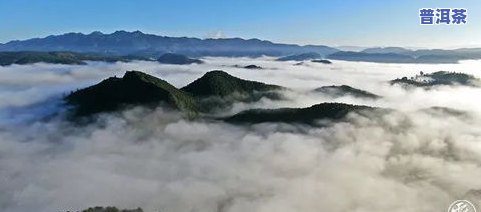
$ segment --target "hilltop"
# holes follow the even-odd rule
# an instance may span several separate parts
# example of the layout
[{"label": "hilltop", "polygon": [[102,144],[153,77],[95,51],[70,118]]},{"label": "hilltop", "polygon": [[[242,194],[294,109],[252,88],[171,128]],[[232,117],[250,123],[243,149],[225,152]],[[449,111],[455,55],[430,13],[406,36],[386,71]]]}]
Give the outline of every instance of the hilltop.
[{"label": "hilltop", "polygon": [[325,86],[318,88],[314,89],[315,92],[318,92],[323,93],[332,97],[339,97],[348,95],[351,96],[359,98],[376,99],[381,98],[381,97],[377,95],[370,92],[354,88],[346,85],[336,86],[332,85],[334,86]]},{"label": "hilltop", "polygon": [[279,91],[283,90],[284,88],[280,86],[267,84],[259,82],[246,80],[235,77],[223,71],[217,70],[208,72],[198,79],[191,83],[180,89],[191,94],[198,99],[203,111],[211,111],[216,109],[229,107],[236,102],[253,102],[258,101],[263,98],[266,98],[274,100],[279,100],[283,98]]},{"label": "hilltop", "polygon": [[147,74],[137,71],[127,71],[122,78],[111,77],[95,85],[73,92],[65,98],[67,103],[75,107],[75,114],[82,116],[89,115],[101,112],[107,112],[116,110],[129,105],[156,105],[160,103],[164,103],[174,108],[185,112],[189,114],[194,114],[198,112],[196,101],[191,95],[180,90],[165,81]]},{"label": "hilltop", "polygon": [[168,64],[182,65],[191,64],[196,63],[194,64],[199,64],[203,63],[203,61],[198,59],[193,59],[181,54],[166,53],[159,57],[157,60],[159,63]]},{"label": "hilltop", "polygon": [[362,106],[339,103],[321,103],[305,108],[291,108],[269,109],[255,109],[244,111],[230,117],[224,118],[225,121],[233,123],[242,123],[253,124],[271,122],[295,123],[313,125],[317,125],[319,120],[341,120],[348,114],[352,112],[359,112],[373,110],[374,108],[366,106]]},{"label": "hilltop", "polygon": [[182,90],[188,92],[197,97],[209,97],[213,96],[224,97],[235,94],[244,95],[253,94],[256,92],[265,92],[278,90],[283,88],[280,86],[267,84],[259,82],[240,79],[220,70],[216,70],[208,72],[201,77],[181,89]]},{"label": "hilltop", "polygon": [[422,72],[418,75],[408,78],[409,77],[404,77],[393,80],[389,82],[393,85],[398,84],[405,86],[424,87],[429,87],[441,85],[454,85],[475,86],[479,86],[481,82],[480,80],[472,75],[461,73],[442,71],[438,71],[430,74],[426,74]]}]

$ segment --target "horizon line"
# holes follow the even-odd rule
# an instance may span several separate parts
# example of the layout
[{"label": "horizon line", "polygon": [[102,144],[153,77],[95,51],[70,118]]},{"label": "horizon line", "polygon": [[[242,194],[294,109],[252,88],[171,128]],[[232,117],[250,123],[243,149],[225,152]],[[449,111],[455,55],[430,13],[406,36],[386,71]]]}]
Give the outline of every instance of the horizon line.
[{"label": "horizon line", "polygon": [[177,36],[165,35],[149,32],[144,32],[140,30],[133,30],[131,31],[120,29],[111,32],[111,33],[100,31],[102,30],[96,30],[88,32],[76,31],[78,32],[73,31],[55,34],[51,34],[42,36],[26,38],[22,39],[15,39],[7,41],[1,42],[0,41],[0,45],[4,45],[13,42],[20,42],[35,39],[44,39],[53,36],[59,36],[71,34],[75,34],[90,35],[97,33],[104,35],[111,35],[117,33],[123,32],[130,33],[140,33],[144,35],[149,35],[161,37],[176,38],[183,38],[205,40],[224,40],[233,39],[252,40],[256,40],[266,42],[270,42],[274,44],[295,45],[303,47],[306,46],[324,46],[338,49],[342,51],[354,51],[352,50],[341,50],[348,48],[357,48],[361,50],[371,48],[402,48],[413,51],[420,50],[449,50],[468,49],[472,49],[481,48],[481,46],[468,46],[444,47],[446,48],[438,47],[435,48],[431,47],[417,47],[409,46],[411,47],[396,45],[380,45],[376,46],[362,45],[352,45],[332,44],[334,45],[326,44],[309,44],[295,43],[272,41],[272,40],[253,37],[254,38],[245,38],[240,36],[232,37],[222,37],[218,38],[212,37],[207,37],[203,38],[194,36]]}]

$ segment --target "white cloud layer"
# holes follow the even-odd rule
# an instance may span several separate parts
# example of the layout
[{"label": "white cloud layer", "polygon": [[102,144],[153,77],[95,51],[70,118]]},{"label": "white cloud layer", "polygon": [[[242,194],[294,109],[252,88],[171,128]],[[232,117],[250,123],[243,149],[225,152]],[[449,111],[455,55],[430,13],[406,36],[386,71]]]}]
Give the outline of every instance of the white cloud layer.
[{"label": "white cloud layer", "polygon": [[[41,212],[77,210],[97,205],[112,205],[122,208],[141,207],[147,211],[217,211],[221,212],[254,211],[332,211],[336,212],[355,211],[444,211],[455,199],[466,198],[479,202],[481,185],[481,127],[480,110],[481,88],[445,87],[429,90],[415,89],[407,91],[387,84],[387,80],[417,73],[443,70],[465,72],[480,77],[481,61],[468,61],[452,65],[422,65],[361,63],[334,61],[333,66],[309,63],[295,67],[293,62],[277,62],[270,58],[206,58],[207,64],[182,66],[162,65],[150,62],[118,63],[91,63],[87,66],[71,66],[42,64],[0,67],[0,208],[7,212],[37,211]],[[266,100],[251,104],[236,104],[229,113],[255,107],[273,108],[286,106],[303,107],[327,101],[335,101],[393,108],[399,111],[387,114],[374,114],[369,118],[351,115],[348,122],[335,123],[325,128],[304,128],[300,132],[285,124],[263,124],[249,127],[229,125],[221,122],[187,121],[174,112],[162,109],[148,110],[139,107],[116,114],[104,115],[95,123],[79,127],[67,122],[61,116],[45,119],[38,118],[60,109],[59,98],[71,90],[93,84],[111,75],[122,76],[124,71],[133,69],[144,71],[164,79],[180,88],[210,70],[222,69],[238,77],[286,86],[293,89],[286,93],[288,100],[278,102]],[[335,84],[346,84],[384,96],[383,99],[372,101],[348,97],[334,98],[306,92],[312,88]],[[454,116],[443,113],[426,113],[418,110],[433,106],[443,106],[467,111],[467,116]],[[257,64],[266,69],[260,70],[235,68],[235,65]]]}]

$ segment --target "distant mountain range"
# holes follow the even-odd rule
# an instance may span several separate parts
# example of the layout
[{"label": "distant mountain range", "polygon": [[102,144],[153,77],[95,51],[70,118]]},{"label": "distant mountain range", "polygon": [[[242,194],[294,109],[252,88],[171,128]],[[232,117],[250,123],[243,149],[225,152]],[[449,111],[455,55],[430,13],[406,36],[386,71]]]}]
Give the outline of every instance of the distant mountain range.
[{"label": "distant mountain range", "polygon": [[412,52],[412,50],[404,48],[398,47],[378,47],[374,48],[367,48],[359,52],[365,53],[376,54],[385,54],[389,53],[400,54],[408,54]]},{"label": "distant mountain range", "polygon": [[61,35],[53,35],[43,38],[36,38],[20,41],[11,41],[4,44],[0,44],[0,51],[67,51],[89,53],[96,53],[112,55],[132,55],[154,57],[156,58],[165,53],[174,53],[183,54],[189,56],[260,56],[264,55],[273,56],[283,56],[308,52],[315,52],[322,55],[331,54],[340,50],[326,46],[318,45],[311,45],[303,46],[291,44],[281,44],[255,39],[228,38],[222,39],[203,39],[183,37],[169,37],[143,33],[139,31],[130,32],[124,31],[117,31],[110,34],[104,34],[100,32],[93,32],[89,34],[75,33],[69,33]]},{"label": "distant mountain range", "polygon": [[45,52],[67,52],[84,53],[108,56],[133,56],[139,58],[145,58],[156,59],[166,53],[174,53],[192,57],[215,56],[227,56],[232,57],[245,56],[249,57],[268,56],[280,57],[281,61],[312,59],[333,59],[337,60],[394,63],[456,63],[460,60],[473,59],[481,59],[481,48],[467,48],[450,50],[432,49],[413,50],[399,47],[373,48],[368,48],[361,51],[342,51],[332,47],[321,45],[302,45],[274,43],[266,40],[233,38],[213,39],[204,39],[184,37],[169,37],[143,33],[139,31],[130,32],[124,31],[117,31],[110,34],[106,34],[99,32],[93,32],[89,34],[77,33],[68,33],[61,35],[53,35],[42,38],[12,41],[0,45],[0,52],[24,51]]},{"label": "distant mountain range", "polygon": [[386,47],[382,48],[369,48],[359,51],[363,53],[376,54],[388,54],[388,53],[408,55],[415,57],[428,56],[428,55],[437,56],[461,56],[463,55],[468,58],[470,57],[477,58],[481,57],[481,48],[462,48],[449,50],[441,49],[425,49],[413,50],[405,48],[399,47]]},{"label": "distant mountain range", "polygon": [[344,51],[337,52],[327,56],[328,58],[332,59],[352,61],[376,62],[387,63],[456,63],[461,60],[477,59],[481,59],[481,48],[466,48],[449,50],[437,49],[428,49],[414,50],[398,47],[386,47],[384,48],[368,48],[361,51],[360,52]]}]

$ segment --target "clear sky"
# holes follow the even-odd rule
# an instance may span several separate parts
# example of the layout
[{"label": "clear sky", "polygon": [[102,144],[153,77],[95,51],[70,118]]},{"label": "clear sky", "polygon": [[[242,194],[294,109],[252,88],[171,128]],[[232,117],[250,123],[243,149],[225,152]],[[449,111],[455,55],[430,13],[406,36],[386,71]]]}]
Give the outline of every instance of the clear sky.
[{"label": "clear sky", "polygon": [[[218,36],[267,39],[276,42],[304,44],[322,44],[334,46],[344,45],[365,46],[393,46],[443,48],[466,47],[481,47],[481,0],[274,0],[175,0],[169,1],[155,0],[0,0],[0,42],[72,32],[85,32],[99,31],[110,33],[116,30],[140,31],[169,36],[207,37]],[[468,8],[468,24],[460,26],[420,26],[419,21],[419,8]]]}]

